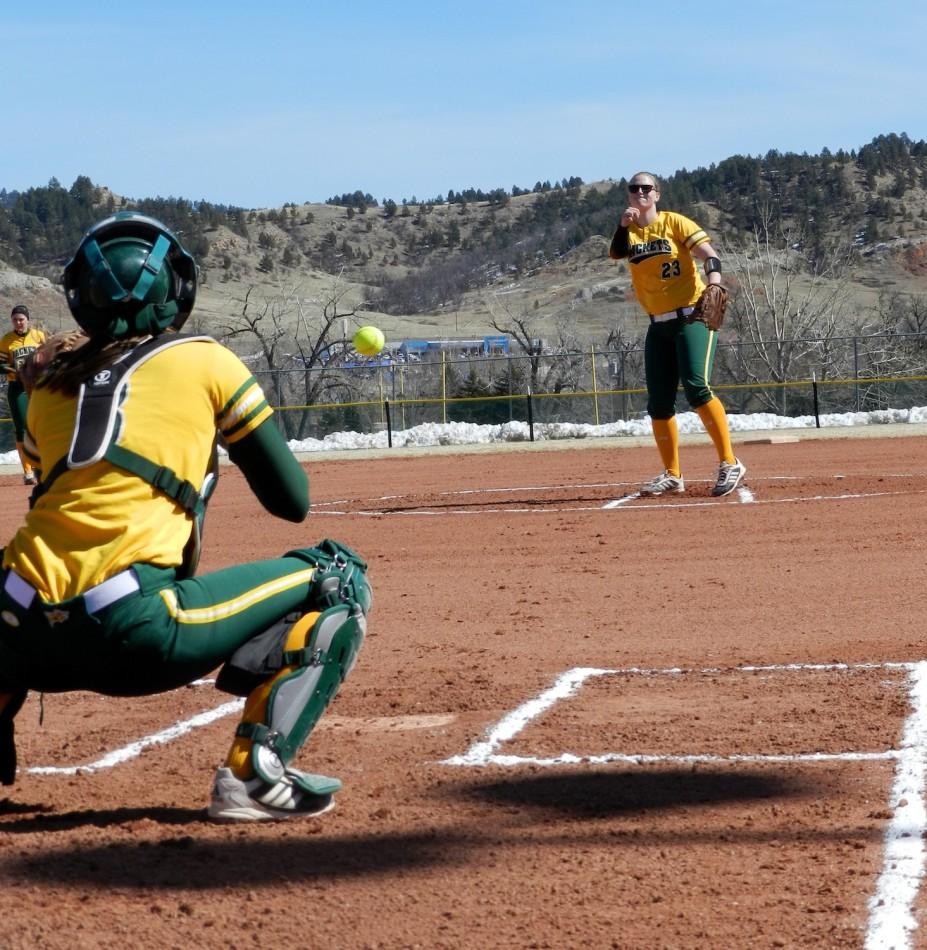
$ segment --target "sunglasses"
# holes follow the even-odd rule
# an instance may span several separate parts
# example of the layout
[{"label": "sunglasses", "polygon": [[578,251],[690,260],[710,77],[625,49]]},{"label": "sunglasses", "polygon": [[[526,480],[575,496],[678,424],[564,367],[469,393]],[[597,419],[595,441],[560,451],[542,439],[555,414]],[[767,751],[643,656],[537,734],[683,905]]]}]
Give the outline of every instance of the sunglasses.
[{"label": "sunglasses", "polygon": [[639,193],[648,194],[653,191],[655,186],[651,184],[629,184],[628,189],[630,193]]}]

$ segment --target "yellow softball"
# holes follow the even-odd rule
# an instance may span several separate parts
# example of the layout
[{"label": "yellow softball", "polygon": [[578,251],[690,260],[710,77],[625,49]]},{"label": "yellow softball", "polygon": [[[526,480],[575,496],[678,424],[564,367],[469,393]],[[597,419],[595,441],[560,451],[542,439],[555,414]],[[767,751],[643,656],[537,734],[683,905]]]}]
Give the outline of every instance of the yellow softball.
[{"label": "yellow softball", "polygon": [[364,326],[357,330],[352,339],[354,348],[360,355],[367,356],[374,356],[381,352],[385,344],[385,338],[383,332],[378,328],[374,326]]}]

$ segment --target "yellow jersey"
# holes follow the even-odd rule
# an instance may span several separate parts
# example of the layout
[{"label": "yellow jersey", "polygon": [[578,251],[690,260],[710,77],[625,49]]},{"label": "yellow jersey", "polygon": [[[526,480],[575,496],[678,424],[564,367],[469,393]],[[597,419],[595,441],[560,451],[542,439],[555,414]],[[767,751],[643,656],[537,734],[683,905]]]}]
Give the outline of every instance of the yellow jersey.
[{"label": "yellow jersey", "polygon": [[692,305],[698,300],[705,286],[692,253],[694,248],[710,240],[708,234],[697,224],[680,213],[660,211],[653,223],[643,227],[632,224],[628,229],[628,259],[633,287],[641,306],[651,315],[662,314]]},{"label": "yellow jersey", "polygon": [[0,340],[0,364],[7,367],[7,381],[16,381],[18,377],[18,372],[26,358],[38,348],[46,339],[45,331],[29,327],[25,334],[21,335],[14,331],[7,332]]},{"label": "yellow jersey", "polygon": [[[45,602],[61,602],[138,562],[165,567],[180,566],[192,526],[191,519],[176,503],[142,479],[102,459],[84,467],[64,470],[29,512],[24,523],[6,547],[2,564],[33,585]],[[273,414],[259,385],[241,361],[225,347],[212,340],[191,340],[159,352],[133,370],[119,411],[120,423],[115,443],[169,469],[201,490],[206,476],[217,430],[229,445],[248,435]],[[77,397],[39,387],[29,400],[25,449],[45,475],[69,452],[77,413]]]}]

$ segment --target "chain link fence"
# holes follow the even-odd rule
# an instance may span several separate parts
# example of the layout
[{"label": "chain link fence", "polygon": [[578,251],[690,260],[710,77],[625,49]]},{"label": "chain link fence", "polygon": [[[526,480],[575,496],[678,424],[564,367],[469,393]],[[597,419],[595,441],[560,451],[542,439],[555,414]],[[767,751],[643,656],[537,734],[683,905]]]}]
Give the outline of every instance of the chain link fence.
[{"label": "chain link fence", "polygon": [[[421,425],[459,422],[498,425],[508,422],[602,424],[640,419],[646,414],[643,347],[630,345],[619,350],[463,357],[440,350],[423,353],[412,363],[377,358],[349,367],[337,365],[254,371],[273,407],[284,435],[290,440],[320,439],[337,432],[403,431]],[[729,413],[769,413],[789,417],[927,406],[927,334],[892,334],[752,342],[730,341],[718,345],[712,387],[722,396]],[[13,451],[15,444],[8,412],[0,421],[0,451]],[[326,401],[308,401],[305,394],[324,392]],[[686,407],[680,392],[680,410]]]},{"label": "chain link fence", "polygon": [[[438,350],[421,356],[416,363],[374,359],[357,366],[255,372],[275,406],[279,423],[288,439],[321,439],[334,432],[402,431],[423,424],[462,422],[497,425],[509,422],[604,424],[641,418],[646,414],[643,347],[631,345],[620,350],[461,357]],[[789,417],[927,406],[927,334],[892,334],[752,342],[736,341],[718,344],[712,387],[722,396],[729,413],[767,413]],[[340,395],[326,404],[300,402],[298,394],[319,388],[312,374],[325,374],[325,390]],[[680,392],[680,410],[686,405]]]}]

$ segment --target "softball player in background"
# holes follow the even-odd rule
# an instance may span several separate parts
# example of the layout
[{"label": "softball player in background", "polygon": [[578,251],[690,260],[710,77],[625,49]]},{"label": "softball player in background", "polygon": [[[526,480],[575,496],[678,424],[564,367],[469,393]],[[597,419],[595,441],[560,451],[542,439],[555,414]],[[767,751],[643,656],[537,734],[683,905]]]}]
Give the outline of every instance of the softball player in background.
[{"label": "softball player in background", "polygon": [[675,404],[680,378],[688,401],[699,416],[716,449],[720,464],[712,495],[721,497],[733,491],[741,483],[747,468],[733,453],[725,408],[709,386],[718,335],[699,321],[686,322],[705,286],[694,259],[701,261],[708,283],[720,283],[722,267],[705,231],[692,220],[674,212],[656,211],[660,195],[657,177],[640,171],[629,182],[629,207],[624,210],[609,249],[610,258],[628,260],[634,293],[651,320],[645,339],[645,372],[648,395],[648,411],[665,471],[640,488],[642,496],[685,492],[679,457],[679,440]]},{"label": "softball player in background", "polygon": [[7,373],[7,395],[11,418],[14,426],[16,447],[23,467],[25,485],[35,484],[35,476],[30,462],[23,451],[23,444],[28,398],[19,376],[19,371],[28,356],[36,350],[46,339],[45,330],[30,328],[30,314],[27,306],[21,304],[13,307],[11,314],[12,331],[0,338],[0,369]]},{"label": "softball player in background", "polygon": [[212,818],[225,821],[275,819],[318,814],[331,807],[339,780],[298,771],[290,764],[349,671],[363,642],[371,596],[364,560],[348,548],[329,540],[279,556],[194,577],[202,518],[216,478],[215,442],[220,437],[258,499],[272,515],[300,523],[309,512],[308,478],[286,445],[257,381],[233,353],[210,338],[177,334],[194,305],[198,268],[174,235],[155,219],[125,211],[96,224],[85,236],[63,275],[68,304],[84,336],[51,340],[32,357],[25,376],[33,378],[24,448],[40,474],[30,513],[4,550],[0,600],[0,780],[12,784],[16,767],[13,719],[28,691],[90,690],[114,696],[148,695],[185,685],[221,666],[217,687],[248,698],[227,759],[217,772],[208,811]]}]

